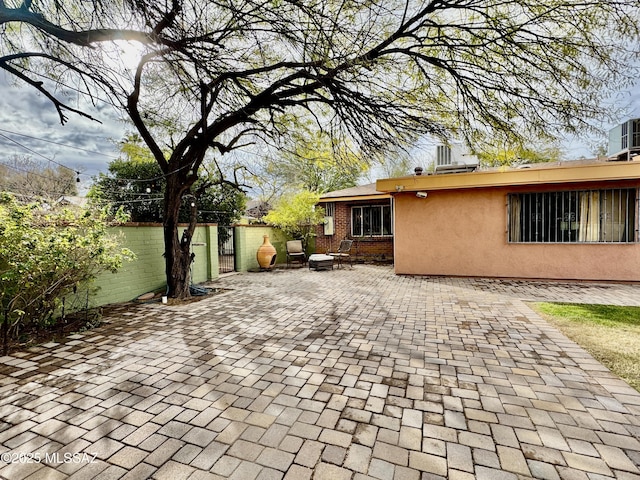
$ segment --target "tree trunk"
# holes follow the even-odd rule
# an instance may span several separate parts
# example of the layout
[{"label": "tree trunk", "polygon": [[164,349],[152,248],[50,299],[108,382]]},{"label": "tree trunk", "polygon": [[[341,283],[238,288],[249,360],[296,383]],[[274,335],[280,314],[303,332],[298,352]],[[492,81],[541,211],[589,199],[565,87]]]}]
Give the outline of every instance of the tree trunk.
[{"label": "tree trunk", "polygon": [[190,247],[196,220],[193,214],[189,225],[180,238],[178,220],[182,197],[189,187],[180,173],[167,176],[167,181],[164,199],[164,213],[163,226],[164,230],[165,258],[167,285],[167,296],[171,298],[186,298],[190,296],[190,267],[193,260]]}]

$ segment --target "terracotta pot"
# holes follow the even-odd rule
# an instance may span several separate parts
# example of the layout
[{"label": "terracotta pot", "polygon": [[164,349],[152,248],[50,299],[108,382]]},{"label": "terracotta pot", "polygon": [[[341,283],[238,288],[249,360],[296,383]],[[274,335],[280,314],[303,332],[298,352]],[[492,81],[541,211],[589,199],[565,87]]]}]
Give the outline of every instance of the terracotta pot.
[{"label": "terracotta pot", "polygon": [[257,260],[259,264],[262,269],[271,269],[275,264],[276,260],[277,252],[274,246],[270,243],[268,235],[263,235],[263,244],[258,248],[256,256]]}]

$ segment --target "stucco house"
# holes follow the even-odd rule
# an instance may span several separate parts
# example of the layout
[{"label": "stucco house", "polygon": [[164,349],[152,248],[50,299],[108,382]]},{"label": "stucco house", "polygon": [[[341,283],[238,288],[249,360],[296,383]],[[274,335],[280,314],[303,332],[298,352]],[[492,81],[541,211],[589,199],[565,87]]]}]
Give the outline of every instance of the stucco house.
[{"label": "stucco house", "polygon": [[418,175],[378,180],[375,187],[377,192],[393,197],[394,264],[396,273],[402,274],[622,281],[640,281],[639,201],[640,197],[640,155],[637,160],[621,161],[567,162],[500,171],[481,171],[435,175]]},{"label": "stucco house", "polygon": [[323,253],[336,251],[342,239],[350,239],[354,240],[351,253],[359,261],[378,261],[391,262],[393,258],[393,248],[394,234],[393,230],[392,197],[390,193],[377,191],[375,183],[326,193],[321,196],[318,206],[323,208],[325,212],[324,224],[317,227],[315,253]]}]

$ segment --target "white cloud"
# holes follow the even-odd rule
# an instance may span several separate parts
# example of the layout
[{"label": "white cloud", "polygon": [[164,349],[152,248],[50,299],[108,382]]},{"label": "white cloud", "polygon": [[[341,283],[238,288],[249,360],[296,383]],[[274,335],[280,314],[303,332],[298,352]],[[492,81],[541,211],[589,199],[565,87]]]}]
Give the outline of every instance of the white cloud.
[{"label": "white cloud", "polygon": [[[0,82],[0,137],[1,157],[6,158],[15,154],[29,155],[37,160],[52,159],[74,170],[83,172],[83,181],[101,171],[105,171],[110,160],[117,157],[118,153],[113,141],[121,139],[126,129],[123,123],[119,122],[113,108],[109,106],[98,108],[89,105],[86,110],[104,123],[98,123],[72,113],[68,113],[68,122],[62,126],[57,111],[49,100],[29,87],[9,84],[3,76],[4,82]],[[68,97],[67,101],[76,108],[78,100]]]}]

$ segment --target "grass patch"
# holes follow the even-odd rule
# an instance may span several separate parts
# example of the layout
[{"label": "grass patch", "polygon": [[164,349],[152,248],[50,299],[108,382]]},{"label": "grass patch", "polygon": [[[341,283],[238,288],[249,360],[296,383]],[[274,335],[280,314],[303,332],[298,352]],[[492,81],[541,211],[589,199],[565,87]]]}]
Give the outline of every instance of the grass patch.
[{"label": "grass patch", "polygon": [[612,372],[626,381],[636,390],[640,391],[640,307],[557,303],[549,303],[541,302],[532,304],[533,308],[541,314],[545,320],[555,326],[569,338],[580,345],[595,358],[609,368]]}]

